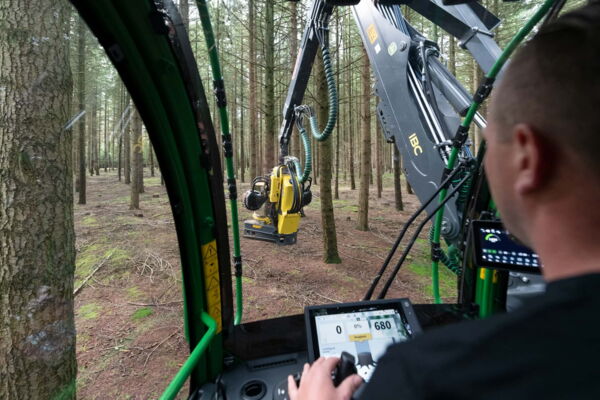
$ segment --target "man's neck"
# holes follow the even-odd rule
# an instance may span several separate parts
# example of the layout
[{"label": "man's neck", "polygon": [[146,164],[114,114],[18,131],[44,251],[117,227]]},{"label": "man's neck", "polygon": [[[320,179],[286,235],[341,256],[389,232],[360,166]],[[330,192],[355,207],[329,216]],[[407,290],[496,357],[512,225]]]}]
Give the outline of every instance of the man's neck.
[{"label": "man's neck", "polygon": [[546,210],[541,211],[533,222],[535,234],[532,238],[533,246],[540,257],[543,268],[544,276],[548,282],[594,273],[600,273],[600,246],[598,242],[598,237],[600,222],[600,215],[595,209],[587,211],[585,209],[571,207],[567,208],[559,207],[562,209]]}]

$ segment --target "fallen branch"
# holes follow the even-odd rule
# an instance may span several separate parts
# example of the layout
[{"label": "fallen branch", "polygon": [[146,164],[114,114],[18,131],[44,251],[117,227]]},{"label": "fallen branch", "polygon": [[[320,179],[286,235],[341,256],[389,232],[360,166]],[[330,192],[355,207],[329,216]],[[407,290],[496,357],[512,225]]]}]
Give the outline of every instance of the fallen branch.
[{"label": "fallen branch", "polygon": [[75,289],[73,293],[74,297],[78,294],[85,285],[94,275],[106,262],[111,257],[114,252],[115,251],[111,251],[111,253],[104,258],[98,265],[83,281],[80,286]]},{"label": "fallen branch", "polygon": [[174,301],[162,303],[141,303],[131,302],[127,302],[127,304],[137,306],[148,306],[157,307],[174,305],[183,303],[183,299],[178,301]]},{"label": "fallen branch", "polygon": [[145,368],[152,354],[164,343],[178,332],[179,332],[180,328],[179,328],[176,330],[164,339],[153,348],[151,352],[147,356],[143,366]]}]

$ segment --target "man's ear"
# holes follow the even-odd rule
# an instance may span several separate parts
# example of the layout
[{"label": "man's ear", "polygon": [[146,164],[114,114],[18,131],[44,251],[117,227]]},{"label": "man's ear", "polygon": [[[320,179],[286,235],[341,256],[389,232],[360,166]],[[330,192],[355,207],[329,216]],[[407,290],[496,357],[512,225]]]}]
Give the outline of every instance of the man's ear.
[{"label": "man's ear", "polygon": [[551,145],[530,125],[526,124],[518,124],[513,129],[513,146],[514,156],[513,160],[516,162],[515,189],[521,195],[529,194],[542,188],[547,181],[548,176],[552,173],[553,167],[554,156]]}]

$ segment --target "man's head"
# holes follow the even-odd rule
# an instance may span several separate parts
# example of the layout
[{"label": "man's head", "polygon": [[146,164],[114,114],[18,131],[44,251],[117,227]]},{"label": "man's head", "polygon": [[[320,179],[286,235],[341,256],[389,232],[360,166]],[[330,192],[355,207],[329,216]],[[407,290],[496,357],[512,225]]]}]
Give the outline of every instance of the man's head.
[{"label": "man's head", "polygon": [[[515,55],[493,95],[488,124],[485,134],[488,143],[485,164],[493,195],[507,227],[518,237],[531,245],[530,221],[546,205],[566,195],[585,196],[588,189],[597,192],[600,180],[600,2],[596,2],[563,16],[545,27]],[[590,183],[588,187],[581,187],[582,180]]]}]

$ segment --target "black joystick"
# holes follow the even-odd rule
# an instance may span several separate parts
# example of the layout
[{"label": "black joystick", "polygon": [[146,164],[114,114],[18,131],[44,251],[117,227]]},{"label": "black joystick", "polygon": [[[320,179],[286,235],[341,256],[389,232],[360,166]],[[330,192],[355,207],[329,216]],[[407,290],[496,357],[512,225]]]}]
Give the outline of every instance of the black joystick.
[{"label": "black joystick", "polygon": [[336,387],[343,382],[344,379],[354,374],[357,374],[357,370],[355,364],[355,360],[354,356],[349,353],[344,351],[340,356],[340,360],[332,374],[333,383]]},{"label": "black joystick", "polygon": [[[341,355],[338,363],[332,374],[333,385],[337,387],[343,380],[349,376],[357,373],[354,356],[344,351]],[[289,400],[288,393],[287,394],[288,383],[287,378],[278,384],[274,389],[273,394],[273,400]],[[297,386],[300,386],[301,375],[298,373],[293,375],[294,380]]]}]

